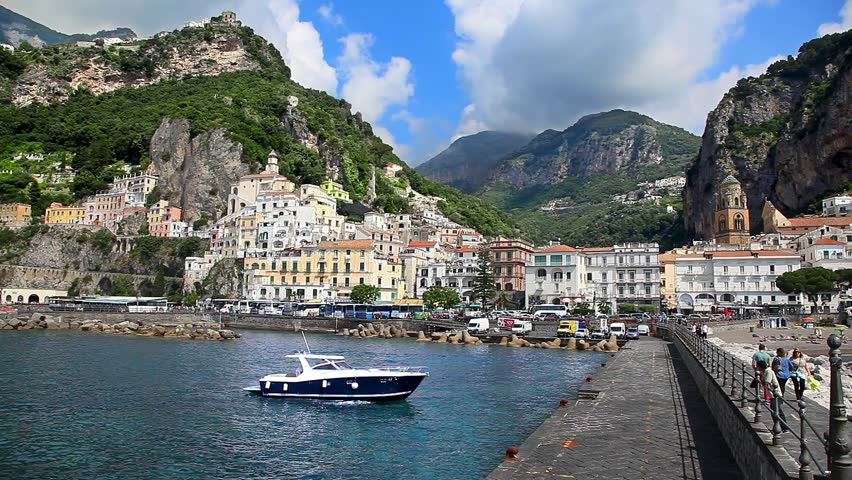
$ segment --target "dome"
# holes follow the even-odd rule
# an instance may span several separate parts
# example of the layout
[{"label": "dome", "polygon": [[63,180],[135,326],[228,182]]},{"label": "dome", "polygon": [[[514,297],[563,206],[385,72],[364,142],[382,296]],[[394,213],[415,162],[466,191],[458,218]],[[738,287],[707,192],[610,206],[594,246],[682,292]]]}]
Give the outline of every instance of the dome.
[{"label": "dome", "polygon": [[733,175],[729,175],[725,177],[721,183],[721,185],[732,184],[738,184],[740,183]]}]

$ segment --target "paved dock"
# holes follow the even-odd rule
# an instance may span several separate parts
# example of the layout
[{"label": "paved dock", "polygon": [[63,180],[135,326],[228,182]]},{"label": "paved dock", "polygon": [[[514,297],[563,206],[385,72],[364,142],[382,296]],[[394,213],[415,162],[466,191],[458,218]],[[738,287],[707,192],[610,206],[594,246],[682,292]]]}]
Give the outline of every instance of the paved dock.
[{"label": "paved dock", "polygon": [[644,337],[637,341],[632,341],[618,354],[607,363],[584,388],[590,397],[598,390],[597,398],[579,399],[559,409],[521,445],[517,461],[505,461],[487,478],[496,480],[511,479],[560,479],[571,478],[594,479],[739,479],[743,478],[695,384],[670,343],[653,337]]}]

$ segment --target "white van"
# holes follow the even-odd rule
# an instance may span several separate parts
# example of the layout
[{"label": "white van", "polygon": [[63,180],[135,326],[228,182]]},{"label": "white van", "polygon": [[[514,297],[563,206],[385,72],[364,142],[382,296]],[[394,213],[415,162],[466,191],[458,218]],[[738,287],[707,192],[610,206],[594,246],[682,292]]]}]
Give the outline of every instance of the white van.
[{"label": "white van", "polygon": [[225,304],[224,306],[220,308],[219,312],[224,313],[234,313],[234,305],[232,304]]},{"label": "white van", "polygon": [[533,326],[531,321],[519,320],[515,320],[513,325],[511,329],[511,332],[518,335],[524,335],[530,333],[532,330]]},{"label": "white van", "polygon": [[649,325],[645,324],[639,324],[637,327],[640,335],[645,335],[645,336],[649,335],[650,331]]},{"label": "white van", "polygon": [[467,327],[467,331],[470,333],[487,333],[490,327],[489,318],[475,318],[470,320]]},{"label": "white van", "polygon": [[614,335],[618,338],[624,338],[626,334],[626,324],[619,322],[611,323],[609,327],[609,332],[610,336]]}]

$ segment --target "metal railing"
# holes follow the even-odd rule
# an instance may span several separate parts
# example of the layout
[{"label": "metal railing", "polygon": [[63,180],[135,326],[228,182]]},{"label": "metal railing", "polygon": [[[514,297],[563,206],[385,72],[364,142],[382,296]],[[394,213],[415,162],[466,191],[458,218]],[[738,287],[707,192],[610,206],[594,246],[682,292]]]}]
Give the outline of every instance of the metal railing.
[{"label": "metal railing", "polygon": [[[684,325],[670,322],[660,325],[670,330],[690,351],[704,368],[706,372],[714,378],[724,391],[729,388],[729,399],[734,405],[744,409],[751,403],[753,407],[753,423],[761,423],[764,409],[770,413],[772,424],[772,446],[780,446],[783,432],[790,432],[799,443],[799,479],[812,480],[814,476],[813,466],[820,475],[834,479],[852,480],[852,461],[846,428],[848,424],[844,402],[841,375],[842,359],[840,349],[841,339],[833,334],[828,340],[831,371],[831,402],[829,432],[819,432],[808,418],[807,406],[804,400],[793,402],[786,400],[777,386],[773,389],[764,386],[753,368],[725,350],[693,333]],[[798,413],[798,418],[792,421],[786,418],[781,411],[783,404]],[[826,454],[826,466],[814,458],[814,448],[821,448]]]}]

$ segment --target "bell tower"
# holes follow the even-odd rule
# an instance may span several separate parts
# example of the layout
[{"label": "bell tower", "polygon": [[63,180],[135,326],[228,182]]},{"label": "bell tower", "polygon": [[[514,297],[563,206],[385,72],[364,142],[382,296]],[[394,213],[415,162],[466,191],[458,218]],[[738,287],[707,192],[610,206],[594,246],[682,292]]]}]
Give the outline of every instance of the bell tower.
[{"label": "bell tower", "polygon": [[715,241],[720,244],[734,244],[743,245],[748,244],[750,237],[750,225],[746,194],[743,191],[740,183],[733,175],[728,175],[722,182],[715,198],[716,202],[716,210],[714,216]]},{"label": "bell tower", "polygon": [[269,153],[265,170],[266,173],[272,173],[278,176],[279,172],[278,160],[279,159],[277,154],[274,149]]}]

